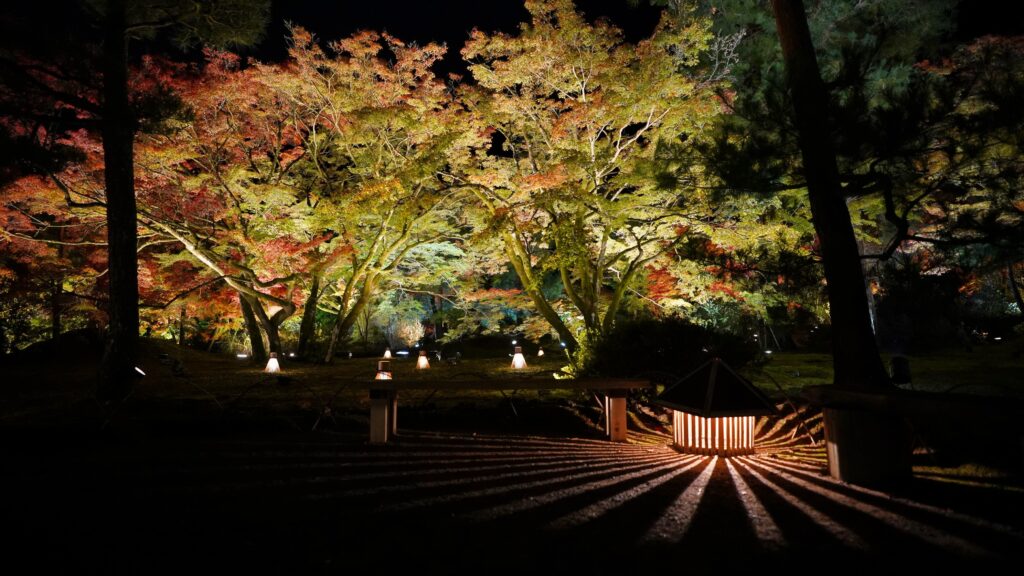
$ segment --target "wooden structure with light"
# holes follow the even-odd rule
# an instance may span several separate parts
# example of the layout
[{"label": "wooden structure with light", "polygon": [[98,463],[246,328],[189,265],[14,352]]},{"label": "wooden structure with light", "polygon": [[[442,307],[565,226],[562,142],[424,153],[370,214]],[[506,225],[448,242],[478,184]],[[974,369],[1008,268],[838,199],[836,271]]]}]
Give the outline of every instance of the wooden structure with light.
[{"label": "wooden structure with light", "polygon": [[277,373],[281,372],[281,368],[276,353],[272,352],[264,370],[264,372],[269,373]]},{"label": "wooden structure with light", "polygon": [[[370,442],[377,444],[385,443],[397,433],[397,389],[370,389]],[[390,360],[380,360],[374,381],[392,381],[393,377],[390,366]]]},{"label": "wooden structure with light", "polygon": [[754,428],[757,416],[775,413],[772,401],[752,383],[735,372],[719,358],[713,358],[668,388],[653,401],[657,404],[673,409],[673,445],[683,453],[724,456],[752,455],[755,450]]},{"label": "wooden structure with light", "polygon": [[512,368],[517,370],[526,368],[527,364],[524,357],[521,346],[515,346],[514,351],[512,363]]}]

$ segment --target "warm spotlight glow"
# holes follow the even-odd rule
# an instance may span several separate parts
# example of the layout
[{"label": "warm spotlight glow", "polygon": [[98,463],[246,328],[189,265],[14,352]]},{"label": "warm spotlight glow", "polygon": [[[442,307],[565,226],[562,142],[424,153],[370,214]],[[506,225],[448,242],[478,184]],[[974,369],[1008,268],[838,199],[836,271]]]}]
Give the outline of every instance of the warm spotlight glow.
[{"label": "warm spotlight glow", "polygon": [[281,368],[276,353],[271,353],[269,359],[265,368],[264,372],[269,373],[276,373],[281,372]]},{"label": "warm spotlight glow", "polygon": [[545,353],[543,349],[542,348],[538,350],[537,356],[539,357],[543,357]]},{"label": "warm spotlight glow", "polygon": [[379,360],[378,363],[378,369],[377,373],[375,377],[376,380],[392,380],[392,375],[390,367],[390,362],[385,360]]},{"label": "warm spotlight glow", "polygon": [[686,453],[725,456],[747,455],[754,453],[754,431],[755,417],[750,416],[705,418],[680,411],[673,411],[673,422],[674,444]]},{"label": "warm spotlight glow", "polygon": [[383,358],[387,359],[391,359],[392,358],[392,354],[391,353],[390,348],[386,348],[383,354]]},{"label": "warm spotlight glow", "polygon": [[420,351],[417,361],[416,368],[421,370],[430,368],[428,359],[426,351]]},{"label": "warm spotlight glow", "polygon": [[521,348],[520,346],[515,346],[514,353],[512,363],[512,369],[521,369],[526,368],[527,364]]}]

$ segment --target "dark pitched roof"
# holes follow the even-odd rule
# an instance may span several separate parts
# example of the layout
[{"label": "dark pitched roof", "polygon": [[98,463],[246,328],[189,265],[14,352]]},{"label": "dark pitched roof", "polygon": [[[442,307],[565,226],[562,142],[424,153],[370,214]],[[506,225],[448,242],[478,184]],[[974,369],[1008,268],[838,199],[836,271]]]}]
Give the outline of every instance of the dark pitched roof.
[{"label": "dark pitched roof", "polygon": [[775,409],[771,400],[752,383],[735,372],[719,358],[713,358],[662,392],[653,402],[669,408],[703,417],[752,416],[775,413]]}]

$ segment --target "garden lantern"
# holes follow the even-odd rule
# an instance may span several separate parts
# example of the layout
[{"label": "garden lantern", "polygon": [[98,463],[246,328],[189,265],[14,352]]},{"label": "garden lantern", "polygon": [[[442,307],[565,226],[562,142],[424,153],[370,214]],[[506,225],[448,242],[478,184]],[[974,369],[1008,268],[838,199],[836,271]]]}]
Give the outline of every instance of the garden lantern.
[{"label": "garden lantern", "polygon": [[275,352],[272,352],[264,370],[264,372],[269,373],[277,373],[281,372],[281,368]]},{"label": "garden lantern", "polygon": [[383,354],[383,358],[386,359],[391,359],[392,355],[389,347],[387,347],[384,352]]},{"label": "garden lantern", "polygon": [[516,346],[514,349],[514,353],[512,363],[512,369],[522,369],[527,367],[524,355],[523,355],[521,346]]},{"label": "garden lantern", "polygon": [[769,398],[748,380],[739,375],[719,358],[713,358],[668,388],[653,401],[673,410],[673,443],[681,452],[706,455],[729,456],[754,454],[754,427],[757,416],[775,413],[775,408]]},{"label": "garden lantern", "polygon": [[426,350],[421,350],[417,360],[416,369],[420,370],[425,369],[429,369],[429,363]]},{"label": "garden lantern", "polygon": [[392,375],[390,367],[390,361],[384,360],[380,360],[378,363],[378,369],[374,380],[392,380]]}]

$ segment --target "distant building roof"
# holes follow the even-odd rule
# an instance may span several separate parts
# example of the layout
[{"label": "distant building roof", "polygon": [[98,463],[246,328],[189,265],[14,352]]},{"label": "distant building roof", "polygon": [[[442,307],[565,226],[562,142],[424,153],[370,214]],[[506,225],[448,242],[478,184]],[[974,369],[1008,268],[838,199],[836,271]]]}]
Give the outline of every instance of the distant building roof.
[{"label": "distant building roof", "polygon": [[773,402],[751,382],[734,371],[719,358],[713,358],[662,392],[653,402],[672,409],[703,417],[754,416],[775,413]]}]

